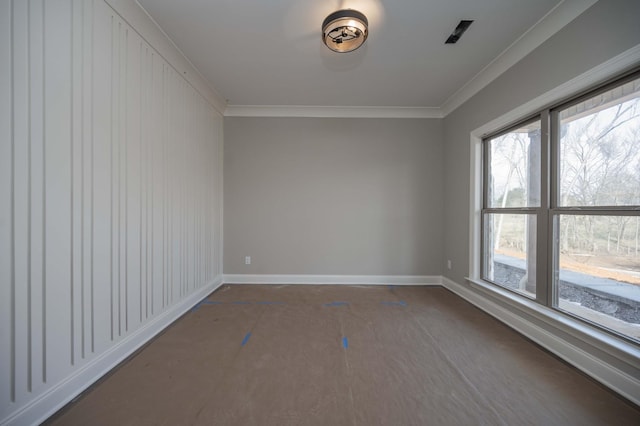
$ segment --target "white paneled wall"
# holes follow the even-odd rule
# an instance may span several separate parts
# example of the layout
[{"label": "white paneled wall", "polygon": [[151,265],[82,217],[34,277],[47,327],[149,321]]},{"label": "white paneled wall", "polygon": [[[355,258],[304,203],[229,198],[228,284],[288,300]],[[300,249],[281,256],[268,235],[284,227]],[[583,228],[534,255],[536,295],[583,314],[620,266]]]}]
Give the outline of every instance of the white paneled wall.
[{"label": "white paneled wall", "polygon": [[32,423],[51,413],[218,285],[221,279],[222,117],[177,71],[103,0],[0,0],[0,423]]}]

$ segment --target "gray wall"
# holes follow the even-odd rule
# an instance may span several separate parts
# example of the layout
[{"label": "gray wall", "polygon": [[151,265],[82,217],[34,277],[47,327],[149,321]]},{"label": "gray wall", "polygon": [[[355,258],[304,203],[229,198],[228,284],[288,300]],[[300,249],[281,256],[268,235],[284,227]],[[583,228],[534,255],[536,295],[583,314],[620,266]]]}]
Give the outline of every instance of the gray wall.
[{"label": "gray wall", "polygon": [[609,0],[598,2],[468,101],[444,119],[445,142],[444,147],[445,168],[444,177],[444,206],[446,214],[444,219],[445,247],[443,260],[452,259],[453,268],[449,271],[443,268],[446,276],[461,284],[469,273],[469,197],[470,133],[478,127],[543,94],[640,43],[640,0]]},{"label": "gray wall", "polygon": [[[327,274],[350,275],[440,275],[442,271],[443,175],[442,120],[412,119],[251,118],[226,117],[225,122],[224,193],[224,273],[229,274]],[[244,255],[252,256],[252,265],[244,265]]]}]

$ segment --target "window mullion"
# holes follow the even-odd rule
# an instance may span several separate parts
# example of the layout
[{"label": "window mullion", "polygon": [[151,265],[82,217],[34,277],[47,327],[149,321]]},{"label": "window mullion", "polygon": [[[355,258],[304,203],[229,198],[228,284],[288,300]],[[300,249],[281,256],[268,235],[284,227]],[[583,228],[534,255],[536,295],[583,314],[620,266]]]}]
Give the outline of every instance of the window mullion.
[{"label": "window mullion", "polygon": [[552,111],[547,110],[549,137],[549,145],[548,170],[547,174],[549,181],[548,189],[549,189],[547,218],[546,222],[547,226],[547,239],[544,247],[547,251],[546,262],[546,269],[547,291],[546,305],[553,308],[557,305],[558,295],[556,280],[557,278],[556,273],[559,260],[559,247],[556,240],[558,236],[557,220],[558,216],[555,210],[559,204],[558,198],[559,194],[560,158],[560,131],[559,114],[556,110]]},{"label": "window mullion", "polygon": [[541,128],[540,135],[540,207],[537,211],[536,217],[537,225],[536,266],[536,302],[549,306],[550,297],[552,282],[549,278],[549,262],[551,258],[549,254],[550,241],[552,237],[551,232],[549,218],[550,194],[549,188],[550,184],[549,168],[550,162],[550,114],[549,110],[543,110],[540,115]]}]

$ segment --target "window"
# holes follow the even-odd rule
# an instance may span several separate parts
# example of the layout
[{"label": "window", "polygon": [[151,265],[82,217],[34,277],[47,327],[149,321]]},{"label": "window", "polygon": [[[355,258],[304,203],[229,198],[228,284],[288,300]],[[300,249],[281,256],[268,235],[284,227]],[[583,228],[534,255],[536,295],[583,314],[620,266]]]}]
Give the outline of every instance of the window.
[{"label": "window", "polygon": [[483,176],[481,274],[483,279],[557,310],[640,343],[640,72],[631,75],[560,105],[541,111],[535,116],[483,139]]},{"label": "window", "polygon": [[537,222],[541,204],[541,160],[541,122],[537,119],[522,125],[512,128],[485,141],[485,208],[483,212],[484,257],[483,268],[485,279],[534,299],[536,295]]}]

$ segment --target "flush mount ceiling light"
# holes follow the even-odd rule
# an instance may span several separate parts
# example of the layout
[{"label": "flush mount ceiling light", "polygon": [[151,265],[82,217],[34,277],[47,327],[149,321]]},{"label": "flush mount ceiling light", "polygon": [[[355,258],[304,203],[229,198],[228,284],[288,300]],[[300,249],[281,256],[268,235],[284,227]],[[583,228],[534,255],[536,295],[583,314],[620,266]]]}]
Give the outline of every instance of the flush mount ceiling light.
[{"label": "flush mount ceiling light", "polygon": [[368,21],[365,15],[358,11],[350,9],[335,11],[324,19],[322,26],[322,38],[325,45],[333,51],[343,53],[352,51],[360,47],[365,41],[368,35]]}]

